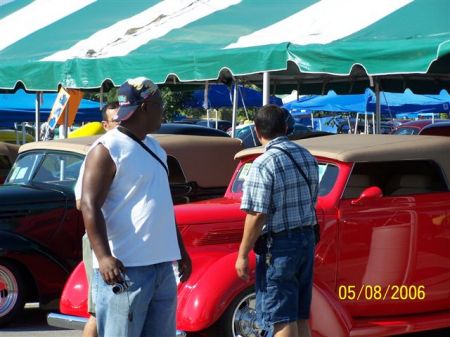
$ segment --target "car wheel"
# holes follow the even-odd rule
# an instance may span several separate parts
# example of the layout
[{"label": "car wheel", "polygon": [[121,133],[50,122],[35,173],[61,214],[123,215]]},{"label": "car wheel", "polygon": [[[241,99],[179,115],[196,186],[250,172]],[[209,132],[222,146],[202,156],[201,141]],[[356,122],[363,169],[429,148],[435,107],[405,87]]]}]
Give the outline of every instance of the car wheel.
[{"label": "car wheel", "polygon": [[255,304],[256,306],[256,296],[253,288],[248,288],[237,296],[230,305],[221,318],[219,324],[220,331],[224,334],[225,337],[261,337],[272,336],[272,329],[262,329],[257,322],[256,317]]},{"label": "car wheel", "polygon": [[14,264],[0,260],[0,325],[4,325],[14,318],[24,307],[24,286],[23,279],[19,270]]}]

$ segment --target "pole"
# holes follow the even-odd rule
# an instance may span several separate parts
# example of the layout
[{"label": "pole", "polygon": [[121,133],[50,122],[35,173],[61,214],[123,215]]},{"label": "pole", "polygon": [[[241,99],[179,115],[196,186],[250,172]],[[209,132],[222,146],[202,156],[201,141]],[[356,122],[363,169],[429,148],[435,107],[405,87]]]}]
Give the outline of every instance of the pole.
[{"label": "pole", "polygon": [[209,87],[209,83],[207,80],[205,83],[204,93],[203,106],[203,107],[206,111],[207,115],[207,127],[210,127],[210,123],[209,106],[208,99]]},{"label": "pole", "polygon": [[378,134],[380,133],[381,119],[381,106],[380,93],[379,80],[377,79],[375,79],[375,87],[376,107],[375,126],[374,134]]},{"label": "pole", "polygon": [[40,129],[40,110],[41,102],[42,92],[36,92],[35,107],[35,141],[39,141]]},{"label": "pole", "polygon": [[264,72],[263,75],[263,105],[269,104],[270,100],[270,73],[268,72]]},{"label": "pole", "polygon": [[232,138],[235,138],[235,130],[237,109],[238,99],[238,93],[237,88],[238,84],[236,79],[234,82],[233,97],[233,102],[232,121],[232,132],[231,134]]}]

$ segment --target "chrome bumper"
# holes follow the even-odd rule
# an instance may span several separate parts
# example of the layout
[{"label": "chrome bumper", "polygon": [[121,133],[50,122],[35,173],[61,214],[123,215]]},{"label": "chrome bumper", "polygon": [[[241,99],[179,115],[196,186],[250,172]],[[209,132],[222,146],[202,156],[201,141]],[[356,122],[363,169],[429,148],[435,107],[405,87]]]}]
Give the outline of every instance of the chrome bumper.
[{"label": "chrome bumper", "polygon": [[[47,317],[47,321],[48,325],[56,327],[65,329],[78,330],[83,330],[88,318],[54,313],[50,313]],[[186,337],[186,333],[177,329],[176,333],[176,337]]]},{"label": "chrome bumper", "polygon": [[83,330],[86,323],[88,319],[84,317],[73,316],[54,313],[50,313],[47,317],[47,321],[48,325],[56,327],[65,329],[78,330]]}]

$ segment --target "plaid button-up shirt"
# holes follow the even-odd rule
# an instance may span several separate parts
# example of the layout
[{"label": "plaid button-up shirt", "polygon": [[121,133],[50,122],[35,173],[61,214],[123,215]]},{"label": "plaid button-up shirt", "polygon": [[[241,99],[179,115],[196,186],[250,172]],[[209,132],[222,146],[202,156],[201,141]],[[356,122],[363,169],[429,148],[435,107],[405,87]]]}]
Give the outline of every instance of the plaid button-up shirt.
[{"label": "plaid button-up shirt", "polygon": [[[269,142],[266,146],[266,151],[254,161],[244,182],[241,210],[266,214],[266,224],[263,229],[263,233],[269,231],[278,232],[303,226],[316,224],[315,208],[318,192],[318,164],[314,157],[305,149],[289,141],[287,137],[278,137]],[[273,146],[280,147],[288,151],[294,158],[310,182],[311,194],[307,184],[295,165],[289,157],[279,149],[272,148]]]}]

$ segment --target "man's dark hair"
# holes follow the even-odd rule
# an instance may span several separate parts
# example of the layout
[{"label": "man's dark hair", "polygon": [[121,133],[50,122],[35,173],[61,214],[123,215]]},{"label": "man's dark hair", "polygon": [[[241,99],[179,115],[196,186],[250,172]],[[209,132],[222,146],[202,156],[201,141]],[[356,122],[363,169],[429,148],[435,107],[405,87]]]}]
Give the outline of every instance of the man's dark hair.
[{"label": "man's dark hair", "polygon": [[282,108],[272,104],[268,104],[260,108],[257,113],[254,120],[255,126],[261,136],[265,138],[270,140],[275,138],[286,134],[286,127],[285,114]]},{"label": "man's dark hair", "polygon": [[119,107],[119,103],[117,102],[112,102],[107,104],[103,107],[101,113],[102,111],[102,120],[104,121],[108,121],[108,117],[106,113],[107,110],[110,109],[117,109]]}]

